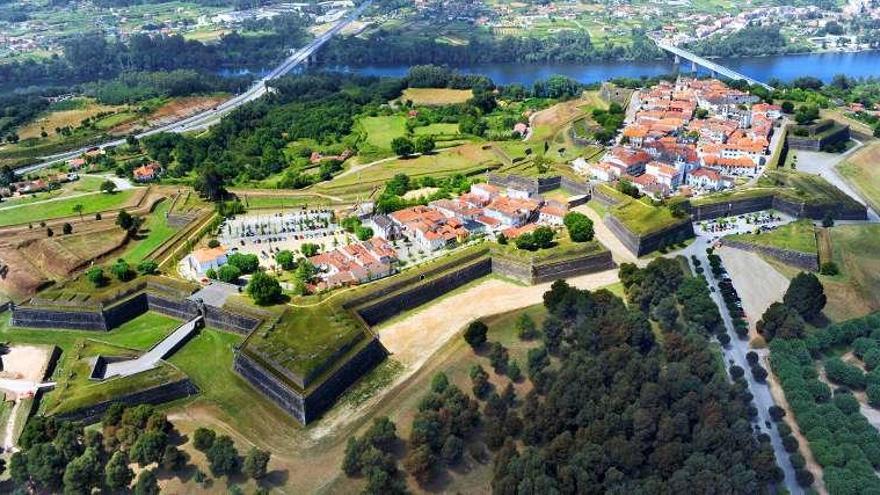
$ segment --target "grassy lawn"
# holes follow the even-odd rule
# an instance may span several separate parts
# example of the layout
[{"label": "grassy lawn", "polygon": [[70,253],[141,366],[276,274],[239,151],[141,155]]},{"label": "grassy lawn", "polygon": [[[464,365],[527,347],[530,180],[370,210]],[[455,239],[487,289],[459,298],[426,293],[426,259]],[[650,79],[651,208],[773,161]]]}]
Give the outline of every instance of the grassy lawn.
[{"label": "grassy lawn", "polygon": [[110,194],[103,193],[86,196],[34,204],[26,207],[6,209],[0,217],[0,226],[4,226],[52,219],[76,215],[72,208],[77,204],[83,204],[83,215],[91,215],[97,212],[124,207],[133,197],[138,190],[131,189]]},{"label": "grassy lawn", "polygon": [[349,347],[366,336],[364,328],[344,308],[332,301],[308,307],[289,308],[275,327],[267,331],[259,331],[248,339],[246,347],[253,350],[308,381],[319,374],[329,362],[340,356],[340,351]]},{"label": "grassy lawn", "polygon": [[403,92],[402,101],[411,100],[414,105],[436,106],[453,104],[465,102],[473,96],[472,90],[462,90],[443,88],[408,88]]},{"label": "grassy lawn", "polygon": [[512,242],[505,245],[495,244],[492,245],[493,253],[523,261],[530,261],[536,263],[551,262],[564,260],[568,258],[589,254],[596,254],[605,251],[604,246],[597,241],[593,241],[581,243],[576,243],[571,241],[566,232],[558,233],[555,243],[556,245],[548,249],[543,249],[535,251],[530,251],[517,248]]},{"label": "grassy lawn", "polygon": [[828,302],[825,312],[832,320],[841,321],[867,314],[880,308],[880,225],[848,225],[836,226],[830,229],[832,241],[832,258],[840,270],[840,274],[833,277],[821,276]]},{"label": "grassy lawn", "polygon": [[413,129],[414,135],[428,135],[439,136],[460,135],[459,131],[458,124],[450,123],[436,123],[425,126],[417,127]]},{"label": "grassy lawn", "polygon": [[149,311],[137,317],[112,330],[108,335],[109,339],[103,339],[100,333],[94,340],[105,341],[114,345],[143,351],[147,350],[167,336],[183,322],[178,319],[152,311]]},{"label": "grassy lawn", "polygon": [[101,130],[109,130],[119,125],[133,120],[137,118],[137,114],[133,112],[125,111],[116,113],[100,119],[95,124],[96,127]]},{"label": "grassy lawn", "polygon": [[838,166],[838,171],[865,199],[874,209],[880,209],[880,163],[880,143],[872,143],[850,156],[846,161]]},{"label": "grassy lawn", "polygon": [[125,259],[132,265],[135,266],[146,258],[156,249],[173,236],[180,229],[172,227],[167,223],[166,214],[170,206],[170,200],[166,199],[161,202],[149,216],[147,216],[144,225],[138,235],[138,240],[130,244],[131,247],[125,251],[121,257]]},{"label": "grassy lawn", "polygon": [[403,173],[411,177],[430,176],[438,178],[459,173],[479,173],[498,165],[500,160],[491,150],[485,150],[478,144],[468,144],[428,155],[404,159],[400,158],[377,164],[360,173],[354,173],[317,185],[315,190],[332,195],[354,195],[367,193],[375,187],[381,187],[396,174]]},{"label": "grassy lawn", "polygon": [[725,239],[729,239],[752,244],[777,248],[811,254],[817,254],[817,245],[815,228],[811,220],[800,220],[780,227],[770,232],[743,234],[727,236]]},{"label": "grassy lawn", "polygon": [[762,197],[767,196],[771,196],[775,193],[775,188],[769,187],[754,187],[756,188],[739,189],[728,191],[714,193],[696,198],[690,200],[691,204],[695,206],[715,204],[720,203],[724,203],[736,200]]},{"label": "grassy lawn", "polygon": [[366,136],[367,143],[384,150],[391,150],[391,141],[395,138],[404,136],[407,132],[406,127],[406,119],[402,116],[382,116],[378,117],[365,117],[360,119],[359,123]]},{"label": "grassy lawn", "polygon": [[615,217],[634,233],[641,235],[657,231],[687,221],[687,219],[675,217],[668,207],[651,205],[646,198],[638,200],[623,194],[602,183],[602,191],[605,195],[616,199],[620,203],[607,208],[607,212]]}]

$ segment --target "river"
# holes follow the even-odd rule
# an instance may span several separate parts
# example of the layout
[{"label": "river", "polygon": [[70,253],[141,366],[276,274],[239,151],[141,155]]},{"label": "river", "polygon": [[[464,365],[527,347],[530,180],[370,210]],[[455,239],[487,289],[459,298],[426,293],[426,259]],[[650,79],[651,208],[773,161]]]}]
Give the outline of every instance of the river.
[{"label": "river", "polygon": [[[801,76],[813,76],[828,82],[837,74],[845,74],[852,77],[880,76],[880,51],[839,53],[819,53],[742,58],[719,59],[715,61],[760,81],[766,82],[774,78],[786,82]],[[654,76],[668,74],[674,71],[674,65],[671,60],[665,61],[632,62],[628,61],[579,63],[553,63],[531,64],[505,63],[456,67],[460,72],[486,75],[496,83],[504,85],[516,83],[528,85],[556,74],[564,75],[584,83],[594,83],[620,77]],[[367,75],[397,77],[407,74],[408,66],[400,65],[370,66],[345,68],[339,70]],[[688,64],[681,69],[690,70]]]}]

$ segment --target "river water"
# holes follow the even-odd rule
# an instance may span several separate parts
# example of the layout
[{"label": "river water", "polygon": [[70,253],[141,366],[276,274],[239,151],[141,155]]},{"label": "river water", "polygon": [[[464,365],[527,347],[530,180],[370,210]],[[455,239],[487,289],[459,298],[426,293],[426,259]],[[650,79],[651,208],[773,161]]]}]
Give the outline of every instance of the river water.
[{"label": "river water", "polygon": [[[851,77],[880,77],[880,50],[850,53],[820,53],[744,58],[716,59],[715,61],[760,81],[766,82],[774,78],[786,82],[801,76],[813,76],[829,82],[835,74],[845,74]],[[674,72],[676,68],[671,60],[665,61],[632,62],[628,61],[579,63],[578,64],[560,63],[527,64],[511,63],[456,67],[460,72],[486,75],[496,83],[504,85],[515,83],[528,85],[555,74],[564,75],[584,83],[594,83],[620,77],[658,76]],[[340,70],[367,75],[399,77],[406,74],[408,65],[349,67]],[[680,71],[690,71],[688,63],[681,66]]]}]

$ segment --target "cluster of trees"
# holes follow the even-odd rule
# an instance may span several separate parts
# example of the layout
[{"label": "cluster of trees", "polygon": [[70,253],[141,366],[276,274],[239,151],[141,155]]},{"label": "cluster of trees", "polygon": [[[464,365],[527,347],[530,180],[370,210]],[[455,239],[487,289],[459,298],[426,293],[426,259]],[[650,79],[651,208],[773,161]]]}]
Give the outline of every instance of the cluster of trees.
[{"label": "cluster of trees", "polygon": [[519,249],[530,251],[536,251],[542,249],[547,249],[552,247],[556,244],[554,240],[555,234],[552,228],[545,226],[539,226],[531,232],[522,233],[514,239],[515,246]]},{"label": "cluster of trees", "polygon": [[756,326],[758,333],[762,335],[768,343],[776,338],[796,339],[804,336],[805,321],[813,321],[820,315],[827,301],[823,286],[814,273],[801,272],[793,278],[781,302],[775,302],[767,309]]},{"label": "cluster of trees", "polygon": [[[225,35],[216,43],[204,43],[174,35],[134,34],[127,42],[107,40],[102,33],[92,32],[69,38],[63,44],[63,56],[50,58],[43,61],[26,60],[0,66],[0,81],[8,88],[55,84],[68,86],[72,84],[113,79],[126,72],[156,72],[190,69],[202,72],[212,72],[224,67],[240,68],[245,67],[261,68],[282,59],[286,49],[303,45],[311,37],[306,30],[308,22],[307,18],[286,14],[275,19],[258,34],[244,36],[236,31]],[[147,81],[136,84],[144,87]]]},{"label": "cluster of trees", "polygon": [[31,492],[66,493],[91,493],[95,488],[110,493],[121,493],[129,490],[135,477],[129,463],[136,463],[143,468],[133,488],[134,494],[159,494],[156,472],[179,473],[187,463],[189,458],[170,440],[176,435],[164,414],[147,405],[126,408],[117,402],[103,416],[101,428],[85,430],[81,425],[72,422],[58,421],[50,417],[36,416],[28,421],[19,439],[20,451],[13,454],[9,462],[10,475],[16,486]]},{"label": "cluster of trees", "polygon": [[456,33],[465,38],[465,43],[455,44],[442,42],[444,35],[441,25],[414,32],[407,28],[391,29],[381,28],[367,38],[351,36],[334,38],[325,47],[321,57],[329,64],[343,65],[398,64],[413,65],[431,63],[455,65],[474,65],[486,63],[525,62],[584,62],[600,60],[649,60],[658,58],[662,55],[656,45],[639,30],[633,30],[628,41],[623,43],[609,42],[594,46],[588,33],[564,31],[544,36],[511,36],[499,37],[477,30]]},{"label": "cluster of trees", "polygon": [[[472,180],[461,174],[457,174],[439,179],[429,176],[417,178],[412,178],[400,172],[387,182],[376,202],[376,210],[381,213],[389,213],[412,206],[426,204],[431,201],[445,199],[454,194],[461,194],[468,191],[472,184]],[[425,197],[406,199],[402,198],[407,192],[430,187],[438,190]]]},{"label": "cluster of trees", "polygon": [[622,106],[616,102],[612,102],[607,110],[597,108],[592,111],[592,117],[601,127],[592,133],[595,140],[603,144],[607,144],[612,142],[616,135],[618,130],[624,122],[625,112]]},{"label": "cluster of trees", "polygon": [[750,25],[731,34],[725,35],[717,35],[689,44],[687,48],[700,56],[725,57],[755,56],[794,52],[800,49],[789,44],[785,36],[781,33],[779,25],[758,26]]},{"label": "cluster of trees", "polygon": [[587,242],[592,240],[594,236],[594,231],[593,222],[584,214],[577,212],[569,212],[564,217],[563,222],[568,232],[570,239],[574,242]]},{"label": "cluster of trees", "polygon": [[239,93],[246,89],[250,82],[247,77],[224,77],[191,69],[176,69],[167,71],[148,71],[126,72],[112,79],[93,82],[83,85],[83,93],[94,97],[100,102],[113,105],[130,104],[157,97],[176,97],[217,92]]},{"label": "cluster of trees", "polygon": [[[506,440],[495,458],[492,484],[494,493],[515,493],[526,487],[536,493],[670,492],[675,493],[721,491],[756,494],[783,476],[775,463],[768,436],[756,437],[748,421],[756,414],[744,381],[728,382],[702,330],[700,319],[682,318],[678,325],[663,330],[663,346],[656,341],[648,320],[650,303],[678,290],[687,277],[676,260],[654,260],[644,271],[629,267],[628,306],[608,291],[583,292],[558,280],[543,297],[549,315],[543,324],[545,346],[529,351],[528,374],[536,388],[523,399],[521,433]],[[551,358],[559,364],[550,366]]]},{"label": "cluster of trees", "polygon": [[204,453],[209,463],[209,468],[213,476],[217,477],[226,476],[231,476],[241,473],[254,480],[260,480],[266,476],[271,455],[268,451],[262,450],[256,447],[251,447],[243,459],[240,455],[231,437],[227,435],[217,435],[215,431],[200,426],[193,432],[193,444],[196,449]]},{"label": "cluster of trees", "polygon": [[[823,363],[828,379],[842,386],[834,390],[819,379],[816,363],[830,348],[851,347],[866,360],[880,340],[880,315],[871,315],[816,330],[801,338],[786,338],[778,336],[770,344],[770,363],[785,392],[787,400],[816,460],[823,468],[824,483],[830,493],[865,493],[880,490],[880,482],[874,473],[880,466],[880,435],[859,411],[859,403],[852,397],[851,389],[866,389],[869,402],[876,407],[880,405],[880,372],[876,367],[865,373],[858,368],[835,357],[825,359]],[[802,459],[791,457],[798,471],[798,480],[811,481],[811,477],[803,474]]]},{"label": "cluster of trees", "polygon": [[393,452],[400,442],[396,432],[396,425],[386,417],[375,418],[370,428],[359,438],[355,436],[349,437],[342,463],[342,470],[348,477],[363,476],[368,480],[363,493],[376,495],[383,494],[393,495],[407,493],[405,481],[397,466]]},{"label": "cluster of trees", "polygon": [[[0,138],[5,138],[12,135],[19,126],[34,119],[37,115],[48,108],[49,104],[48,100],[40,95],[33,93],[25,93],[21,94],[13,92],[0,96]],[[0,185],[7,187],[10,181],[5,179],[6,175],[2,174],[0,177]]]}]

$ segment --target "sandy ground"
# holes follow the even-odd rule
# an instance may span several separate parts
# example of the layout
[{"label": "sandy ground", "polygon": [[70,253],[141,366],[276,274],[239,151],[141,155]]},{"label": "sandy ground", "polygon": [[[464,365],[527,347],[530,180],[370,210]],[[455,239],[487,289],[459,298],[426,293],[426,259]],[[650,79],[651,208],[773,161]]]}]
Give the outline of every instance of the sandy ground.
[{"label": "sandy ground", "polygon": [[40,346],[16,345],[9,348],[9,352],[1,357],[3,365],[3,370],[0,374],[0,378],[20,379],[37,382],[42,380],[45,364],[50,356],[50,349]]},{"label": "sandy ground", "polygon": [[593,222],[595,237],[599,241],[612,252],[613,259],[617,263],[635,263],[643,267],[647,262],[638,260],[608,228],[604,223],[598,213],[587,205],[581,205],[573,208],[573,210],[587,215]]},{"label": "sandy ground", "polygon": [[[309,432],[312,439],[317,440],[336,431],[342,426],[367,413],[383,400],[386,394],[395,389],[420,369],[448,340],[456,335],[472,320],[538,304],[543,301],[543,295],[550,287],[551,283],[529,286],[523,286],[496,278],[490,278],[408,313],[405,318],[393,320],[377,329],[380,340],[391,354],[391,358],[403,364],[405,369],[396,379],[369,400],[355,408],[348,406],[339,407],[323,418],[320,424]],[[618,273],[616,269],[567,279],[568,283],[582,289],[598,289],[618,282]]]},{"label": "sandy ground", "polygon": [[728,247],[721,247],[718,252],[742,300],[742,305],[749,323],[750,331],[750,339],[757,337],[755,326],[769,306],[776,301],[781,301],[783,296],[789,285],[789,280],[777,271],[757,254]]}]

